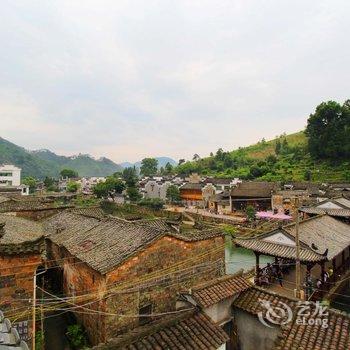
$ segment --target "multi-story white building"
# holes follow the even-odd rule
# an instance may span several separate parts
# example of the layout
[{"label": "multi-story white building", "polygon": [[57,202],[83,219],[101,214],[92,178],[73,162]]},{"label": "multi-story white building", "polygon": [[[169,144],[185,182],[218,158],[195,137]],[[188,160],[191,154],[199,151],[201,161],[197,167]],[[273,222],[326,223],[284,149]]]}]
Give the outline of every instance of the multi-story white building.
[{"label": "multi-story white building", "polygon": [[21,169],[13,165],[9,165],[5,164],[7,165],[0,165],[0,186],[20,186],[21,182]]},{"label": "multi-story white building", "polygon": [[21,168],[19,168],[13,165],[5,164],[4,165],[0,165],[0,190],[2,187],[3,191],[2,192],[7,191],[4,189],[8,189],[11,192],[17,191],[24,195],[30,194],[29,193],[29,187],[24,185],[21,185]]}]

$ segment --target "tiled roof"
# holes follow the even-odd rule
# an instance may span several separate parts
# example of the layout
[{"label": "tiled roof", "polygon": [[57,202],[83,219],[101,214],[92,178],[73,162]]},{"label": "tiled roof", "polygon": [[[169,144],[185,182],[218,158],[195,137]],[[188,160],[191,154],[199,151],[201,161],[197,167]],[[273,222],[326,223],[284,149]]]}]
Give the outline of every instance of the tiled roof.
[{"label": "tiled roof", "polygon": [[192,288],[190,293],[195,301],[202,307],[208,307],[217,303],[232,296],[245,290],[251,287],[252,285],[247,279],[242,276],[231,275],[220,277],[201,285],[196,286]]},{"label": "tiled roof", "polygon": [[145,326],[137,328],[124,335],[112,339],[106,344],[99,345],[92,349],[99,350],[139,350],[143,349],[154,350],[166,349],[170,350],[199,349],[203,350],[208,349],[217,349],[229,339],[225,332],[218,326],[213,323],[206,315],[202,314],[195,310],[195,311],[184,312],[175,316],[165,317],[159,320]]},{"label": "tiled roof", "polygon": [[21,341],[18,333],[16,329],[11,326],[11,322],[7,319],[5,317],[1,310],[0,312],[0,350],[27,350],[29,349],[27,345],[24,341]]},{"label": "tiled roof", "polygon": [[[317,253],[322,254],[328,249],[327,258],[330,260],[341,252],[350,245],[350,225],[327,215],[321,215],[323,216],[318,216],[302,221],[299,226],[299,231],[300,241],[310,247],[315,246],[317,247]],[[293,236],[295,235],[295,223],[283,227],[283,229]]]},{"label": "tiled roof", "polygon": [[314,207],[304,207],[299,210],[307,214],[316,214],[314,215],[326,214],[330,216],[339,217],[350,217],[350,209],[330,209]]},{"label": "tiled roof", "polygon": [[[301,222],[299,226],[299,235],[301,244],[300,256],[301,260],[313,262],[324,260],[326,257],[329,261],[339,254],[350,245],[350,226],[347,224],[327,215],[323,215],[310,218]],[[254,238],[244,239],[246,238],[237,238],[233,240],[237,245],[265,254],[287,258],[295,258],[296,254],[296,250],[295,246],[281,243],[275,243],[267,240],[268,237],[278,232],[290,237],[295,241],[295,223],[284,226],[282,229],[272,231]]]},{"label": "tiled roof", "polygon": [[[292,322],[282,327],[282,331],[277,340],[274,350],[294,350],[292,349],[305,350],[313,349],[322,350],[346,350],[350,349],[350,317],[334,310],[330,309],[328,317],[328,327],[324,328],[320,325],[301,325],[297,323],[297,318],[295,317]],[[306,321],[307,323],[310,317],[306,317]],[[313,312],[311,309],[311,316]]]},{"label": "tiled roof", "polygon": [[250,182],[243,182],[238,184],[237,187],[232,188],[231,192],[231,196],[237,198],[271,198],[272,192],[279,189],[279,184],[272,182],[258,182],[252,181]]},{"label": "tiled roof", "polygon": [[50,201],[32,197],[27,198],[29,199],[16,199],[12,198],[6,201],[0,202],[0,212],[16,212],[25,211],[44,210],[64,208],[68,208],[72,206],[64,205],[59,205],[50,199]]},{"label": "tiled roof", "polygon": [[[238,238],[234,239],[234,243],[242,247],[264,254],[285,258],[295,259],[296,255],[296,248],[292,246],[278,244],[270,242],[262,241],[260,236],[259,237],[247,239],[243,238]],[[301,261],[315,262],[324,260],[326,258],[319,254],[307,248],[300,248],[300,257]]]},{"label": "tiled roof", "polygon": [[169,235],[178,239],[189,242],[205,240],[217,237],[223,236],[224,232],[219,228],[204,228],[202,229],[196,229],[180,230],[180,232],[170,232]]},{"label": "tiled roof", "polygon": [[0,245],[7,244],[20,244],[26,242],[35,241],[44,235],[43,226],[38,222],[23,218],[5,214],[0,214],[0,222],[5,224],[4,228],[4,232],[0,240]]},{"label": "tiled roof", "polygon": [[288,298],[264,289],[255,286],[240,293],[238,297],[233,301],[233,306],[234,306],[254,315],[257,315],[261,312],[267,311],[263,304],[265,302],[269,302],[273,308],[274,307],[278,306],[281,302],[287,305],[292,309],[297,305],[297,299]]},{"label": "tiled roof", "polygon": [[64,247],[73,255],[85,262],[97,271],[104,274],[111,270],[125,260],[144,248],[157,239],[165,234],[158,230],[119,219],[111,217],[99,220],[70,212],[71,213],[63,213],[48,220],[48,225],[51,229],[51,234],[47,237],[55,243]]},{"label": "tiled roof", "polygon": [[179,188],[180,190],[180,191],[185,189],[186,190],[200,190],[206,185],[203,183],[193,183],[187,182],[189,183],[186,183]]},{"label": "tiled roof", "polygon": [[71,212],[82,215],[88,217],[99,219],[106,217],[106,215],[103,210],[99,207],[90,207],[88,208],[77,208],[71,209]]}]

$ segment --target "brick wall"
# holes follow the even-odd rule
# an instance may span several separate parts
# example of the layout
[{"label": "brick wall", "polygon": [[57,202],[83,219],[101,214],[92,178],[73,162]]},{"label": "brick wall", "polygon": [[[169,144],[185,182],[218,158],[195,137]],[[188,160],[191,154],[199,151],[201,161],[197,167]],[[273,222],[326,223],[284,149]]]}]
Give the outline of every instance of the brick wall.
[{"label": "brick wall", "polygon": [[[86,265],[73,257],[65,250],[51,243],[46,244],[50,258],[59,260],[63,258],[60,262],[63,272],[64,294],[71,296],[85,294],[93,291],[97,293],[95,297],[103,299],[87,306],[93,310],[121,315],[135,315],[139,313],[139,308],[150,303],[153,308],[153,313],[160,313],[175,309],[177,292],[186,289],[199,282],[217,276],[224,272],[213,262],[224,261],[224,239],[219,237],[204,241],[188,243],[171,237],[163,237],[136,256],[131,258],[122,265],[104,276],[98,273]],[[75,312],[76,317],[84,326],[87,331],[90,342],[95,345],[138,325],[138,318],[101,315]],[[210,254],[195,262],[180,267],[187,270],[174,273],[161,280],[153,281],[155,285],[142,286],[138,290],[133,289],[137,280],[141,277],[161,269],[169,267],[176,263],[205,252],[214,247],[222,247],[219,252]],[[124,289],[122,293],[110,290],[127,281],[129,292]],[[77,302],[81,304],[91,302],[92,298]],[[111,294],[108,298],[104,298],[107,288]],[[193,265],[205,264],[200,268]],[[87,312],[85,310],[77,309],[77,311]]]},{"label": "brick wall", "polygon": [[[196,242],[186,242],[170,237],[164,237],[138,255],[137,257],[132,258],[122,266],[107,275],[107,284],[110,285],[114,282],[116,285],[124,281],[130,282],[128,288],[132,288],[134,285],[132,281],[136,283],[139,278],[158,270],[173,266],[174,264],[208,251],[208,249],[221,246],[220,251],[206,256],[197,261],[188,262],[177,269],[182,271],[172,273],[155,281],[144,283],[138,290],[134,290],[128,293],[117,294],[107,299],[106,310],[110,313],[121,315],[127,314],[132,315],[138,315],[140,307],[152,304],[152,313],[160,313],[175,310],[177,294],[180,291],[187,289],[201,281],[208,280],[223,273],[223,269],[219,268],[218,264],[214,264],[214,262],[224,262],[224,249],[223,245],[224,241],[222,237]],[[114,336],[138,325],[140,319],[131,317],[108,316],[106,320],[106,338]],[[194,267],[202,264],[203,266]]]},{"label": "brick wall", "polygon": [[33,289],[33,276],[37,268],[41,263],[41,256],[37,253],[32,253],[34,254],[10,255],[0,254],[0,309],[8,315],[11,315],[11,310],[19,308],[19,307],[28,306],[28,302],[22,301],[18,299],[28,299],[32,297]]}]

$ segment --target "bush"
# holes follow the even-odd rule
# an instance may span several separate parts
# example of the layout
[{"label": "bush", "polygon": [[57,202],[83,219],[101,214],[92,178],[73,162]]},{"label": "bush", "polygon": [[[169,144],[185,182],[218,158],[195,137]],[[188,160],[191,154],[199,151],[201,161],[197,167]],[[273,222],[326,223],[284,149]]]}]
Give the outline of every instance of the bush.
[{"label": "bush", "polygon": [[67,336],[70,344],[73,348],[74,349],[82,349],[86,347],[87,345],[87,341],[85,331],[84,331],[82,326],[77,324],[72,325],[68,326],[67,331]]},{"label": "bush", "polygon": [[146,199],[142,199],[138,204],[141,206],[144,206],[154,210],[159,210],[163,209],[164,205],[164,201],[158,198],[144,198]]}]

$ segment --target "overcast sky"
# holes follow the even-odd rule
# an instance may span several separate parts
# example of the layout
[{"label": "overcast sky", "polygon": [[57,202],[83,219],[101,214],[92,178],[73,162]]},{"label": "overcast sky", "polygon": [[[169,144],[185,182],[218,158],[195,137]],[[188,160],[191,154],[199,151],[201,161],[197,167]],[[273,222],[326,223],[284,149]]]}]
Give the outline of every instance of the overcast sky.
[{"label": "overcast sky", "polygon": [[117,161],[135,161],[147,156],[169,156],[175,158],[191,158],[194,153],[204,156],[221,147],[226,150],[253,143],[264,137],[268,139],[284,132],[293,132],[304,128],[308,116],[319,102],[332,99],[342,102],[350,96],[350,1],[342,1],[289,1],[209,0],[77,1],[29,1],[1,0],[0,27],[0,136],[29,149],[47,148],[60,154],[88,153],[94,156],[105,156]]}]

